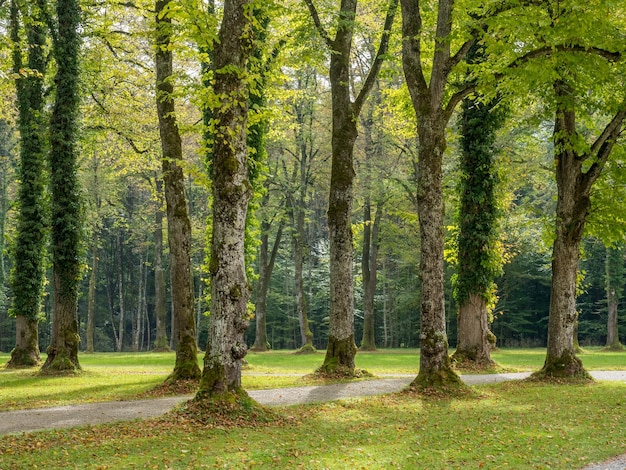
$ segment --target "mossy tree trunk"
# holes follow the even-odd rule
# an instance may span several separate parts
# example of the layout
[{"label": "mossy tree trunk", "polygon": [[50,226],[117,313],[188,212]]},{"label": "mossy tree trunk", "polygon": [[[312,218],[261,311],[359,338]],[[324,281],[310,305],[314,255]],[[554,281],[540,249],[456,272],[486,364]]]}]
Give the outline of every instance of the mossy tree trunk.
[{"label": "mossy tree trunk", "polygon": [[354,300],[352,267],[353,253],[351,222],[353,199],[353,185],[355,174],[353,163],[354,145],[358,135],[357,121],[365,101],[374,85],[388,47],[389,37],[398,4],[396,0],[391,0],[388,7],[379,47],[361,89],[353,102],[350,88],[351,78],[351,54],[358,0],[345,0],[341,2],[335,37],[331,38],[321,21],[312,0],[305,0],[318,32],[325,42],[330,52],[330,65],[329,76],[331,87],[332,136],[331,141],[332,155],[328,218],[330,249],[330,319],[328,345],[324,361],[319,372],[354,376],[356,349],[354,333]]},{"label": "mossy tree trunk", "polygon": [[180,164],[183,160],[181,139],[176,118],[173,93],[173,58],[171,41],[172,29],[172,21],[166,11],[170,0],[157,0],[155,5],[156,21],[156,53],[155,57],[157,96],[157,110],[162,153],[162,167],[168,226],[168,241],[170,252],[170,272],[173,315],[176,334],[176,359],[173,373],[167,378],[168,382],[191,379],[199,379],[201,374],[197,358],[196,332],[194,302],[194,290],[190,259],[191,239],[191,223],[189,218],[185,195],[183,170]]},{"label": "mossy tree trunk", "polygon": [[246,276],[244,246],[247,209],[252,193],[248,172],[247,129],[248,104],[247,65],[252,50],[253,32],[252,17],[249,12],[250,0],[227,0],[224,4],[223,17],[214,51],[214,94],[220,101],[212,113],[214,119],[212,163],[213,195],[213,220],[210,261],[211,301],[208,338],[201,381],[196,400],[218,400],[231,394],[242,395],[241,380],[242,361],[246,353],[244,334],[249,324],[250,316],[247,305],[250,289]]},{"label": "mossy tree trunk", "polygon": [[95,230],[92,238],[91,269],[88,292],[88,307],[86,333],[86,352],[90,353],[94,353],[94,340],[95,318],[95,310],[96,286],[98,267],[98,236]]},{"label": "mossy tree trunk", "polygon": [[[460,381],[451,366],[448,350],[444,304],[443,262],[444,234],[443,218],[444,214],[442,179],[442,168],[443,154],[446,147],[445,130],[453,111],[461,100],[470,93],[471,89],[466,88],[453,93],[447,93],[449,75],[454,68],[465,56],[473,41],[465,42],[455,54],[451,54],[451,41],[452,17],[454,2],[450,0],[438,0],[437,20],[432,55],[425,59],[422,47],[423,33],[421,2],[413,0],[401,0],[403,24],[402,29],[403,38],[402,53],[403,70],[417,120],[418,148],[417,203],[420,228],[420,317],[421,321],[420,338],[420,371],[413,384],[417,386],[437,386]],[[427,81],[424,62],[428,62],[429,81]]]},{"label": "mossy tree trunk", "polygon": [[80,186],[77,173],[78,167],[78,151],[77,147],[79,94],[80,8],[77,0],[58,0],[56,6],[57,31],[53,31],[53,49],[57,70],[55,79],[56,95],[50,122],[50,165],[52,193],[52,242],[53,264],[54,310],[52,338],[47,351],[48,357],[42,369],[49,372],[80,369],[78,354],[80,339],[78,331],[78,291],[81,273],[80,242],[82,227]]},{"label": "mossy tree trunk", "polygon": [[[578,269],[580,246],[587,216],[591,207],[590,194],[592,186],[600,175],[621,130],[626,111],[621,109],[613,118],[593,144],[587,149],[576,144],[579,137],[576,122],[576,113],[573,107],[572,87],[562,78],[555,83],[556,113],[553,138],[555,151],[556,180],[558,189],[556,215],[556,235],[553,247],[552,264],[552,277],[547,350],[545,364],[537,376],[558,377],[588,377],[581,360],[576,356],[574,338],[577,317],[576,304],[576,281]],[[593,160],[586,171],[582,171],[589,159]]]},{"label": "mossy tree trunk", "polygon": [[625,347],[620,343],[619,337],[618,318],[618,304],[623,292],[624,276],[624,250],[622,244],[615,247],[608,247],[606,254],[606,284],[608,313],[607,326],[607,335],[606,348],[614,350],[621,350]]},{"label": "mossy tree trunk", "polygon": [[[11,2],[11,36],[13,43],[13,69],[17,77],[16,82],[18,114],[18,125],[20,133],[20,166],[19,211],[14,266],[11,278],[13,300],[10,313],[18,319],[16,325],[16,346],[8,363],[8,367],[20,367],[37,365],[40,361],[37,326],[42,299],[46,237],[46,215],[44,210],[46,133],[44,119],[44,75],[46,71],[46,43],[47,39],[42,21],[42,12],[34,5],[24,5],[22,15],[28,48],[27,65],[23,65],[20,36],[20,12],[17,2]],[[24,67],[33,71],[25,74]]]},{"label": "mossy tree trunk", "polygon": [[165,274],[163,266],[163,212],[162,208],[163,200],[163,184],[161,179],[157,176],[156,181],[157,207],[155,212],[154,251],[154,267],[155,301],[156,333],[155,337],[154,350],[158,352],[170,350],[167,334],[167,312],[166,283]]}]

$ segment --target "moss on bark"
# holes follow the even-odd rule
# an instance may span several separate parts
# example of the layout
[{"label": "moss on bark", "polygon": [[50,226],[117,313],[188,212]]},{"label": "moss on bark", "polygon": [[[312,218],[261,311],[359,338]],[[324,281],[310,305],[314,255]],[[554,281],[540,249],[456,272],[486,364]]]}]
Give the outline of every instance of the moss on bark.
[{"label": "moss on bark", "polygon": [[342,377],[353,377],[355,374],[355,364],[354,360],[357,350],[354,339],[354,335],[350,335],[348,338],[341,340],[331,336],[329,337],[326,355],[324,362],[317,372],[326,375],[334,375]]},{"label": "moss on bark", "polygon": [[548,355],[542,369],[532,375],[533,379],[541,380],[545,379],[547,380],[554,379],[593,380],[584,367],[581,360],[575,354],[567,350],[559,357],[552,357]]}]

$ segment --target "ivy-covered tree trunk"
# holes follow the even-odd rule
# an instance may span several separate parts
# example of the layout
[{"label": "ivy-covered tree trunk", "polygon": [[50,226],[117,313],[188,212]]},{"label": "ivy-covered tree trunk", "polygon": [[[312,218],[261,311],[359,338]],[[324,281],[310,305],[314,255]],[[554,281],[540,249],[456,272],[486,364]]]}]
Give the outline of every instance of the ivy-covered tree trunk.
[{"label": "ivy-covered tree trunk", "polygon": [[45,155],[46,151],[44,113],[45,100],[43,95],[44,75],[46,71],[46,37],[40,10],[32,5],[24,7],[24,26],[28,48],[27,68],[32,72],[24,72],[20,42],[20,16],[17,2],[11,2],[11,36],[13,43],[13,68],[17,77],[16,81],[18,114],[18,125],[20,133],[20,167],[19,212],[14,266],[11,278],[13,301],[10,312],[16,319],[16,346],[12,352],[8,367],[34,366],[41,362],[38,341],[38,324],[42,299],[46,237],[46,217],[44,209],[45,175]]},{"label": "ivy-covered tree trunk", "polygon": [[168,378],[168,382],[190,379],[199,379],[201,374],[197,358],[196,330],[194,304],[194,290],[190,259],[191,239],[191,224],[188,213],[184,188],[184,176],[180,163],[182,159],[182,145],[175,114],[173,94],[173,63],[171,39],[171,20],[166,10],[170,0],[157,0],[155,8],[156,16],[156,58],[157,110],[162,151],[162,166],[168,225],[168,242],[170,250],[170,271],[173,313],[177,338],[176,345],[176,360],[173,372]]},{"label": "ivy-covered tree trunk", "polygon": [[355,358],[357,350],[354,329],[354,300],[352,267],[353,253],[351,222],[353,199],[353,185],[355,174],[353,163],[353,150],[358,135],[357,121],[365,100],[373,87],[387,50],[390,33],[398,3],[394,0],[390,1],[379,47],[370,69],[354,102],[350,88],[351,80],[351,51],[357,11],[357,0],[345,0],[341,2],[335,38],[331,39],[321,22],[319,15],[311,0],[305,0],[318,31],[331,51],[329,77],[331,86],[332,136],[331,141],[332,155],[328,217],[330,252],[330,319],[328,345],[324,361],[319,372],[351,376],[355,373]]},{"label": "ivy-covered tree trunk", "polygon": [[50,122],[50,165],[52,196],[52,240],[54,304],[53,331],[47,359],[42,369],[50,372],[80,369],[78,354],[80,340],[78,326],[78,291],[81,273],[80,242],[82,226],[80,187],[77,174],[78,164],[78,151],[77,147],[79,94],[80,8],[77,0],[58,0],[56,6],[57,29],[53,46],[57,69],[55,80],[56,96]]},{"label": "ivy-covered tree trunk", "polygon": [[13,129],[6,120],[0,118],[0,312],[5,310],[7,298],[5,290],[6,286],[5,239],[5,230],[7,213],[9,205],[8,196],[8,183],[10,168],[10,162],[12,159]]},{"label": "ivy-covered tree trunk", "polygon": [[[488,303],[493,300],[496,278],[501,272],[502,261],[497,253],[498,229],[498,211],[495,190],[497,182],[493,147],[497,131],[501,124],[502,111],[493,108],[497,101],[486,104],[475,98],[468,98],[463,101],[461,119],[461,181],[459,187],[461,202],[459,213],[458,258],[457,278],[455,284],[455,295],[458,307],[457,347],[452,359],[460,363],[467,362],[484,367],[493,364],[490,353],[495,344],[495,337],[490,330]],[[470,50],[466,59],[469,64],[482,61],[484,55],[476,43]]]},{"label": "ivy-covered tree trunk", "polygon": [[[611,152],[626,116],[626,110],[619,111],[588,150],[576,144],[579,137],[576,125],[576,113],[573,107],[572,89],[565,80],[558,80],[554,86],[556,101],[556,113],[553,137],[557,187],[556,230],[552,258],[552,277],[547,352],[544,366],[536,375],[551,377],[588,377],[581,360],[576,356],[574,338],[577,320],[576,299],[576,282],[581,242],[586,221],[591,206],[590,195],[592,186],[599,176]],[[587,170],[583,171],[585,163],[591,159],[593,160]]]},{"label": "ivy-covered tree trunk", "polygon": [[250,0],[227,0],[224,4],[223,18],[214,52],[215,65],[214,92],[221,102],[213,110],[214,126],[213,135],[213,220],[210,261],[211,299],[208,338],[201,381],[196,400],[219,399],[231,393],[241,396],[245,393],[241,387],[241,374],[242,360],[247,352],[244,335],[249,323],[250,315],[247,305],[250,293],[245,268],[245,252],[244,245],[247,209],[252,193],[248,172],[247,129],[248,104],[247,65],[252,49],[253,31]]},{"label": "ivy-covered tree trunk", "polygon": [[624,346],[620,342],[619,338],[618,317],[618,304],[623,292],[624,276],[624,251],[623,246],[607,248],[606,259],[606,284],[608,313],[607,326],[607,335],[606,348],[613,350],[623,350]]},{"label": "ivy-covered tree trunk", "polygon": [[156,333],[154,345],[154,352],[170,351],[167,333],[167,307],[165,274],[163,266],[163,228],[162,193],[162,181],[157,176],[156,183],[157,207],[155,213],[154,250],[154,267],[155,301]]}]

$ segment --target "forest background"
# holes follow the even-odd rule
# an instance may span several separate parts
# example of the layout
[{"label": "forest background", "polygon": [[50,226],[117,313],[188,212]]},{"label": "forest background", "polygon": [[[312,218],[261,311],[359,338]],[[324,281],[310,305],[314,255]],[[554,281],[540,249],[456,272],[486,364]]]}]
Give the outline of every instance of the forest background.
[{"label": "forest background", "polygon": [[[88,311],[94,313],[94,350],[101,351],[153,349],[156,338],[156,312],[161,308],[171,312],[169,290],[164,302],[157,297],[158,283],[167,282],[169,261],[161,172],[161,152],[156,109],[153,46],[153,4],[105,2],[83,2],[81,90],[80,175],[85,226],[82,239],[83,271],[79,302],[79,323],[82,348],[86,348]],[[272,349],[297,349],[303,345],[302,309],[314,348],[326,348],[329,320],[329,233],[326,216],[330,176],[330,84],[327,77],[328,57],[303,4],[273,5],[267,38],[264,101],[253,108],[252,122],[268,122],[264,157],[259,159],[257,186],[248,219],[248,274],[258,301],[269,261],[275,256],[267,293],[266,321],[268,341]],[[356,192],[353,212],[356,338],[361,339],[369,278],[373,269],[378,280],[373,297],[376,347],[419,347],[419,228],[417,212],[417,152],[413,113],[400,62],[400,27],[393,29],[388,54],[358,123],[360,132],[355,149]],[[524,86],[499,89],[508,117],[497,133],[497,198],[500,209],[498,256],[502,264],[492,307],[492,327],[499,346],[546,346],[550,296],[551,248],[554,237],[556,193],[551,102],[541,90],[543,69],[536,64],[519,73]],[[202,33],[210,26],[210,16],[193,16],[196,6],[183,1],[173,9],[177,115],[183,138],[186,193],[192,226],[192,259],[198,344],[203,348],[207,341],[208,288],[207,243],[211,222],[211,182],[203,140],[202,103],[209,99],[204,87]],[[618,301],[624,287],[625,155],[620,140],[594,189],[578,282],[578,337],[582,345],[605,344],[609,307],[607,284],[614,286]],[[15,345],[15,320],[9,314],[12,296],[8,277],[14,265],[20,167],[10,40],[0,42],[0,251],[0,351],[9,352]],[[456,239],[459,224],[460,144],[458,118],[453,117],[446,131],[448,143],[444,165],[444,193],[446,205],[446,319],[450,344],[455,344],[457,323],[453,280],[457,271]],[[387,5],[364,1],[359,7],[356,45],[350,58],[354,89],[365,80],[367,68],[374,56]],[[591,135],[624,93],[622,70],[595,68],[597,87],[589,88],[589,110],[582,120]],[[50,341],[52,282],[46,282],[39,326],[40,347],[44,351]],[[0,35],[8,40],[9,2],[0,2]],[[621,340],[626,341],[624,307],[619,303]],[[245,335],[249,346],[255,342],[255,321]],[[623,11],[611,24],[626,31]],[[174,337],[171,319],[167,324],[170,347]],[[461,83],[469,72],[461,70],[455,77]],[[330,15],[331,5],[322,5],[322,15]],[[51,280],[51,260],[47,261],[47,278]],[[51,88],[51,78],[46,76],[43,87]]]}]

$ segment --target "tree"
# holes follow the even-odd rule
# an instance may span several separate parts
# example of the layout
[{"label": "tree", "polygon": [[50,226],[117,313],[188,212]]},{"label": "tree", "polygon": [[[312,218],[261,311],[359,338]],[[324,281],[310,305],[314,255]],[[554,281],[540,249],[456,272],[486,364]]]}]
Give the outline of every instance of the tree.
[{"label": "tree", "polygon": [[155,5],[156,21],[156,56],[155,60],[157,95],[157,109],[162,151],[162,166],[168,225],[168,240],[170,251],[170,273],[174,321],[177,338],[176,347],[176,361],[174,370],[167,380],[171,382],[186,379],[199,379],[201,374],[197,359],[196,331],[194,301],[194,291],[190,260],[191,228],[185,196],[183,171],[180,165],[182,158],[182,144],[175,115],[173,91],[173,58],[171,41],[172,31],[172,21],[167,12],[169,0],[157,0]]},{"label": "tree", "polygon": [[224,4],[223,17],[214,46],[214,75],[213,92],[218,101],[212,111],[213,122],[212,139],[213,221],[209,272],[211,287],[211,304],[209,322],[209,332],[200,387],[195,400],[218,399],[232,393],[239,395],[244,393],[241,387],[241,369],[246,347],[243,336],[249,324],[250,314],[248,310],[249,288],[246,276],[244,243],[247,209],[252,193],[248,172],[247,129],[248,105],[248,89],[247,64],[253,49],[252,4],[250,0],[227,0]]},{"label": "tree", "polygon": [[39,364],[38,326],[42,297],[47,227],[44,199],[45,195],[45,158],[46,154],[44,80],[47,58],[46,44],[47,38],[41,9],[34,5],[24,6],[21,16],[26,35],[26,42],[28,49],[26,67],[22,63],[22,41],[20,37],[20,13],[17,2],[11,2],[11,37],[13,44],[13,68],[16,75],[16,87],[18,111],[18,125],[20,133],[20,174],[21,182],[19,196],[20,208],[15,255],[15,263],[11,278],[13,294],[12,315],[16,316],[16,345],[11,354],[8,367],[33,366]]},{"label": "tree", "polygon": [[[495,344],[495,337],[491,331],[488,306],[494,302],[495,278],[501,274],[502,260],[498,250],[498,223],[499,211],[496,191],[497,181],[494,145],[497,131],[501,126],[504,114],[501,107],[496,108],[500,100],[494,99],[487,103],[475,96],[463,100],[460,119],[461,141],[461,180],[459,187],[461,202],[459,213],[457,275],[455,281],[455,296],[458,306],[457,347],[452,359],[461,363],[468,362],[482,366],[494,364],[489,352]],[[466,59],[469,64],[484,61],[484,49],[476,42],[468,53]]]},{"label": "tree", "polygon": [[444,268],[443,259],[444,237],[444,208],[442,178],[442,163],[446,145],[445,130],[455,107],[471,91],[471,87],[449,94],[449,79],[452,71],[463,59],[474,40],[468,40],[461,45],[455,54],[451,53],[452,18],[454,2],[450,0],[438,0],[437,16],[432,61],[430,68],[430,80],[427,82],[426,60],[424,47],[426,26],[422,22],[421,2],[413,0],[401,0],[403,24],[402,62],[406,81],[417,120],[418,148],[419,158],[417,166],[417,202],[420,230],[420,359],[419,374],[412,384],[416,386],[427,386],[460,382],[458,376],[452,369],[448,352],[444,302]]},{"label": "tree", "polygon": [[330,239],[330,325],[327,352],[319,371],[326,373],[354,376],[356,348],[354,334],[354,303],[352,265],[353,255],[351,222],[354,178],[353,155],[355,142],[358,134],[357,121],[364,103],[374,84],[388,48],[390,35],[398,3],[394,0],[389,3],[379,46],[368,74],[356,98],[352,101],[350,60],[356,23],[357,0],[341,0],[335,37],[331,38],[321,21],[319,14],[312,0],[305,0],[316,28],[326,45],[330,54],[329,76],[332,96],[332,161],[330,190],[328,206],[328,220]]},{"label": "tree", "polygon": [[163,212],[162,208],[163,200],[163,184],[161,178],[156,178],[156,189],[157,207],[155,212],[154,247],[154,274],[155,296],[156,335],[154,343],[154,351],[170,351],[167,335],[166,287],[165,276],[162,259],[163,259]]},{"label": "tree", "polygon": [[363,184],[365,193],[363,204],[363,242],[361,266],[363,289],[363,329],[360,349],[366,351],[376,350],[374,311],[374,302],[378,279],[378,255],[380,243],[379,237],[381,221],[384,209],[384,202],[378,201],[373,219],[372,214],[373,177],[372,173],[373,161],[381,161],[383,156],[381,137],[382,132],[375,130],[374,113],[375,107],[380,105],[381,97],[378,82],[373,92],[371,103],[368,109],[363,123],[365,144],[364,152],[365,154]]},{"label": "tree", "polygon": [[56,63],[56,73],[55,80],[56,96],[50,120],[50,168],[52,196],[52,236],[54,312],[51,343],[47,350],[48,356],[41,370],[52,372],[80,369],[78,354],[80,339],[78,331],[78,290],[81,272],[81,262],[79,248],[82,227],[80,187],[78,182],[77,165],[78,150],[77,146],[79,94],[80,8],[77,0],[58,0],[56,4],[56,25],[50,18],[48,22],[53,41],[53,52]]},{"label": "tree", "polygon": [[608,311],[606,349],[621,351],[625,347],[620,343],[618,325],[618,305],[623,291],[624,279],[624,252],[623,245],[615,247],[608,247],[606,251],[606,296]]}]

